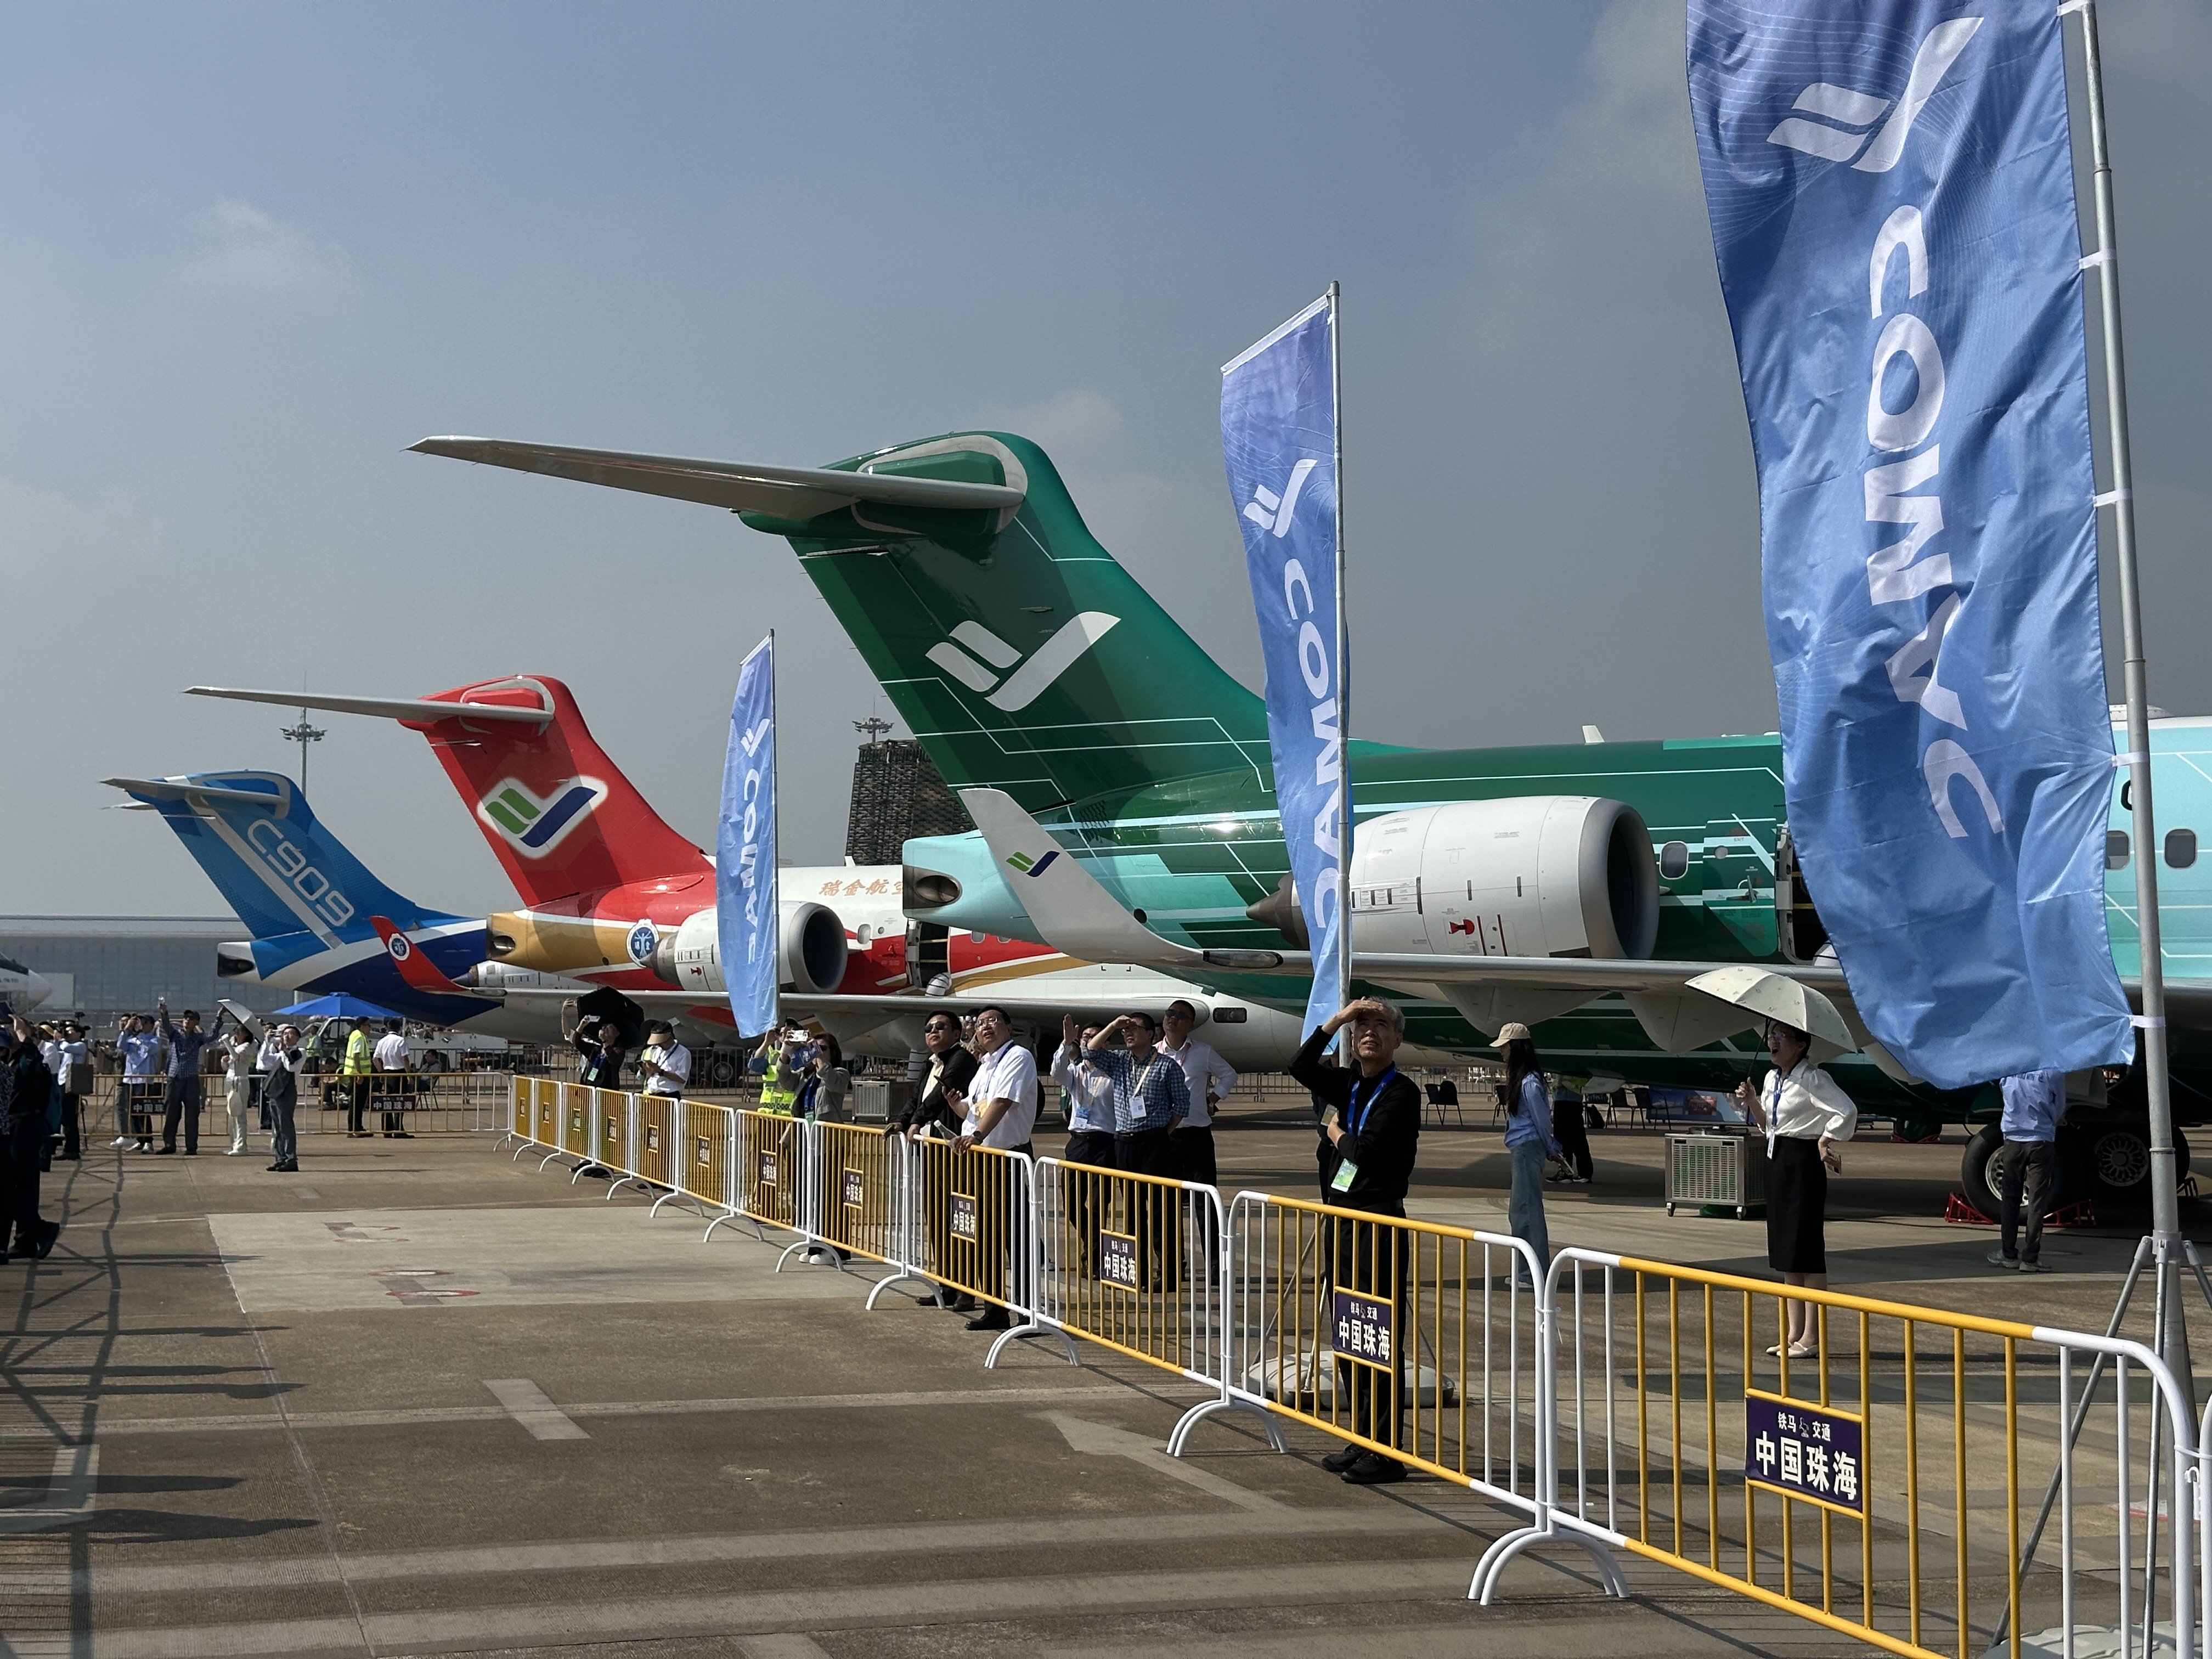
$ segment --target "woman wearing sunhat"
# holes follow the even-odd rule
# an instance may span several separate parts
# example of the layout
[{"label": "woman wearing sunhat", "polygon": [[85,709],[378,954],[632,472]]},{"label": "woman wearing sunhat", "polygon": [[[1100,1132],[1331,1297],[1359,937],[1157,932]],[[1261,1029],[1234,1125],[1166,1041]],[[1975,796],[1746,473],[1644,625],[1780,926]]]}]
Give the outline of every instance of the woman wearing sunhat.
[{"label": "woman wearing sunhat", "polygon": [[1550,1258],[1543,1195],[1546,1160],[1559,1156],[1561,1149],[1553,1130],[1549,1085],[1540,1067],[1528,1026],[1516,1022],[1501,1026],[1494,1046],[1503,1055],[1508,1073],[1504,1100],[1508,1120],[1504,1143],[1512,1161],[1509,1216],[1511,1232],[1530,1246],[1541,1270]]},{"label": "woman wearing sunhat", "polygon": [[[1808,1033],[1778,1019],[1770,1019],[1765,1038],[1774,1067],[1757,1089],[1747,1080],[1739,1085],[1735,1096],[1753,1123],[1765,1131],[1768,1145],[1767,1214],[1770,1264],[1789,1285],[1826,1289],[1825,1206],[1828,1175],[1842,1168],[1837,1144],[1850,1139],[1856,1130],[1856,1106],[1824,1069],[1812,1064]],[[1818,1352],[1815,1304],[1785,1297],[1787,1351],[1792,1358],[1809,1358]],[[1785,1344],[1778,1342],[1766,1351],[1776,1355]]]}]

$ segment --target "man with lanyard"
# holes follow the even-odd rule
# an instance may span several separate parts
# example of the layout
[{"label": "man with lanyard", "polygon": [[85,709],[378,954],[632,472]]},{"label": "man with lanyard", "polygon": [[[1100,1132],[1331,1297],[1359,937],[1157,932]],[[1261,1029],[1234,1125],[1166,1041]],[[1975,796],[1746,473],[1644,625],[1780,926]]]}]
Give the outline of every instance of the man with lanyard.
[{"label": "man with lanyard", "polygon": [[368,1138],[370,1133],[365,1129],[365,1115],[371,1084],[372,1049],[366,1018],[356,1018],[346,1039],[339,1073],[348,1095],[349,1138]]},{"label": "man with lanyard", "polygon": [[[908,1104],[885,1127],[885,1134],[901,1133],[911,1146],[937,1129],[948,1138],[957,1135],[964,1118],[951,1107],[947,1096],[963,1092],[976,1073],[976,1057],[961,1043],[961,1017],[952,1011],[939,1009],[927,1014],[923,1029],[925,1065],[913,1084]],[[934,1261],[949,1261],[951,1248],[949,1212],[950,1197],[941,1164],[924,1164],[924,1205],[930,1219]],[[921,1308],[972,1311],[975,1304],[970,1293],[941,1284],[927,1294],[915,1298]],[[927,1157],[917,1150],[908,1152],[909,1157]]]},{"label": "man with lanyard", "polygon": [[1068,1164],[1084,1166],[1066,1177],[1073,1184],[1066,1198],[1071,1219],[1084,1239],[1085,1271],[1096,1270],[1098,1235],[1109,1208],[1105,1200],[1111,1183],[1093,1171],[1115,1168],[1115,1091],[1112,1078],[1087,1058],[1085,1052],[1097,1042],[1101,1027],[1095,1024],[1079,1027],[1073,1015],[1063,1018],[1062,1042],[1052,1062],[1052,1073],[1065,1091],[1069,1131],[1060,1158]]},{"label": "man with lanyard", "polygon": [[118,1149],[132,1146],[141,1153],[151,1152],[151,1107],[158,1085],[161,1039],[143,1016],[131,1015],[124,1018],[116,1046],[123,1065],[118,1099],[118,1135],[112,1145]]},{"label": "man with lanyard", "polygon": [[[1182,1067],[1157,1050],[1158,1026],[1149,1012],[1125,1013],[1107,1025],[1085,1054],[1113,1081],[1116,1115],[1115,1167],[1124,1172],[1171,1181],[1179,1179],[1171,1134],[1189,1112],[1189,1092]],[[1144,1288],[1152,1291],[1180,1277],[1180,1194],[1167,1195],[1145,1182],[1132,1182]],[[1119,1037],[1122,1047],[1109,1047]]]},{"label": "man with lanyard", "polygon": [[[967,1088],[945,1091],[946,1101],[966,1114],[954,1150],[963,1155],[977,1146],[1028,1155],[1039,1103],[1036,1056],[1012,1039],[1012,1023],[1004,1010],[988,1005],[978,1012],[975,1030],[975,1072]],[[978,1207],[978,1282],[984,1289],[1003,1285],[1011,1301],[1028,1304],[1026,1206],[1021,1204],[1012,1158],[977,1159],[975,1200]],[[995,1303],[966,1324],[970,1331],[1004,1330],[1011,1324],[1006,1307]],[[995,1240],[994,1221],[1002,1218],[1005,1231]],[[1012,1262],[1011,1286],[1005,1268]]]},{"label": "man with lanyard", "polygon": [[404,1127],[404,1111],[410,1091],[407,1076],[412,1064],[401,1019],[394,1018],[386,1022],[386,1035],[375,1042],[372,1057],[378,1077],[376,1080],[383,1098],[382,1132],[386,1138],[414,1138]]},{"label": "man with lanyard", "polygon": [[644,1079],[643,1093],[654,1096],[681,1097],[687,1086],[692,1057],[689,1049],[676,1040],[673,1026],[665,1022],[656,1022],[647,1029],[647,1043],[641,1056],[640,1068]]},{"label": "man with lanyard", "polygon": [[180,1027],[169,1021],[165,1000],[157,1001],[157,1018],[160,1033],[168,1047],[169,1055],[164,1099],[162,1144],[156,1155],[173,1155],[176,1152],[180,1120],[185,1132],[185,1155],[196,1155],[201,1106],[200,1057],[210,1035],[202,1030],[198,1012],[186,1010]]},{"label": "man with lanyard", "polygon": [[[1395,1006],[1376,999],[1361,999],[1344,1007],[1310,1035],[1290,1066],[1292,1077],[1311,1091],[1322,1114],[1319,1153],[1323,1201],[1335,1209],[1402,1218],[1420,1127],[1420,1093],[1415,1084],[1398,1073],[1394,1057],[1403,1039],[1403,1016]],[[1390,1301],[1393,1367],[1389,1370],[1340,1358],[1337,1383],[1352,1396],[1351,1429],[1379,1446],[1401,1444],[1404,1339],[1408,1334],[1407,1234],[1334,1215],[1325,1218],[1323,1236],[1330,1263],[1330,1286]],[[1399,1461],[1356,1445],[1348,1445],[1322,1462],[1350,1484],[1370,1485],[1402,1481],[1407,1471]],[[1322,1058],[1330,1041],[1347,1024],[1352,1026],[1356,1069],[1329,1064]]]},{"label": "man with lanyard", "polygon": [[1238,1075],[1210,1045],[1194,1037],[1195,1011],[1189,1000],[1179,1000],[1170,1004],[1164,1016],[1165,1039],[1162,1053],[1176,1062],[1185,1076],[1188,1103],[1187,1118],[1171,1136],[1179,1178],[1211,1186],[1218,1182],[1212,1119],[1213,1109],[1234,1088]]}]

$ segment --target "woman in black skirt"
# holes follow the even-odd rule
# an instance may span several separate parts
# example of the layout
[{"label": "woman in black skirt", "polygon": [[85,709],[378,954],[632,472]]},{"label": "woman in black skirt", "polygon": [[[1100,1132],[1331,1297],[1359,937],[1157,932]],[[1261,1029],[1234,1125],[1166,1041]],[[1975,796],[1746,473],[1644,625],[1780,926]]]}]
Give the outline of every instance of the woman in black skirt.
[{"label": "woman in black skirt", "polygon": [[[1827,1287],[1824,1228],[1827,1175],[1842,1168],[1836,1144],[1850,1139],[1856,1129],[1856,1106],[1824,1070],[1810,1063],[1808,1033],[1777,1020],[1769,1023],[1765,1041],[1774,1066],[1757,1090],[1748,1080],[1739,1085],[1735,1096],[1753,1124],[1764,1129],[1768,1142],[1767,1218],[1770,1263],[1787,1285],[1817,1289]],[[1817,1353],[1815,1304],[1785,1298],[1787,1352],[1795,1358]],[[1766,1352],[1778,1354],[1784,1345],[1778,1343]]]}]

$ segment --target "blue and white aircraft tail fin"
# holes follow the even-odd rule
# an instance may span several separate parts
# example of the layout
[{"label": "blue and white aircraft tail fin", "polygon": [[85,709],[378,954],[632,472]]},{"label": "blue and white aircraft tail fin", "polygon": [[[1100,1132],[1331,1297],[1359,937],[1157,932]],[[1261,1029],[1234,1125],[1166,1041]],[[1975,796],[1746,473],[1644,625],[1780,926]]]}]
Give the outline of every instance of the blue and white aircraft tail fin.
[{"label": "blue and white aircraft tail fin", "polygon": [[404,929],[460,918],[424,910],[379,880],[318,821],[299,787],[280,773],[224,771],[154,780],[116,778],[105,781],[158,811],[257,939],[306,932],[328,945],[376,939],[370,917],[381,915]]},{"label": "blue and white aircraft tail fin", "polygon": [[343,991],[410,1017],[450,1024],[495,1006],[495,1000],[463,991],[454,983],[483,958],[484,921],[421,907],[379,880],[316,818],[299,787],[280,773],[222,771],[157,779],[113,778],[105,781],[161,816],[253,936],[249,944],[220,947],[218,971],[226,978],[252,979],[310,992]]}]

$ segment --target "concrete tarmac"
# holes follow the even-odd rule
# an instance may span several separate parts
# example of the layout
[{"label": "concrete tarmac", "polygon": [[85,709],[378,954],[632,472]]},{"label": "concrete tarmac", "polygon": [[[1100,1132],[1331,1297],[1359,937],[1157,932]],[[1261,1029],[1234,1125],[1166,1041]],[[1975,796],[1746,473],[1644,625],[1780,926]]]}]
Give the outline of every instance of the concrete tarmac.
[{"label": "concrete tarmac", "polygon": [[[981,1370],[988,1339],[896,1292],[866,1311],[864,1272],[775,1267],[778,1249],[725,1228],[702,1244],[698,1218],[494,1151],[487,1136],[360,1140],[306,1137],[299,1175],[266,1173],[266,1156],[149,1158],[100,1148],[48,1181],[46,1210],[67,1228],[50,1261],[0,1270],[8,1309],[0,1376],[0,1655],[143,1659],[289,1655],[836,1656],[1353,1656],[1832,1654],[1850,1644],[1813,1626],[1646,1563],[1627,1565],[1634,1600],[1608,1602],[1575,1552],[1521,1559],[1490,1609],[1463,1600],[1474,1562],[1514,1517],[1439,1480],[1354,1490],[1317,1467],[1334,1443],[1292,1425],[1288,1457],[1234,1419],[1204,1426],[1181,1462],[1161,1450],[1192,1384],[1092,1347],[1077,1369],[1041,1343]],[[1949,1147],[1852,1146],[1830,1235],[1838,1286],[1953,1307],[1990,1305],[1989,1234],[1930,1220],[1957,1164]],[[1764,1271],[1759,1226],[1662,1214],[1656,1134],[1595,1135],[1601,1180],[1553,1201],[1553,1241]],[[2002,1283],[2005,1310],[2102,1329],[2132,1236],[2125,1226],[2051,1238],[2057,1274]],[[1502,1227],[1504,1159],[1494,1133],[1454,1129],[1425,1134],[1417,1214]],[[1223,1184],[1311,1190],[1310,1131],[1250,1124],[1222,1131]]]}]

